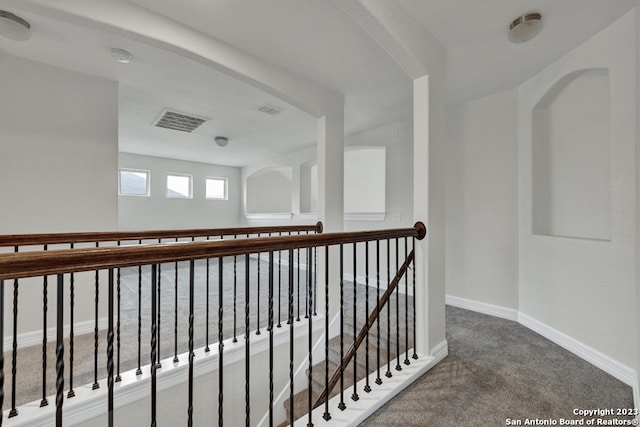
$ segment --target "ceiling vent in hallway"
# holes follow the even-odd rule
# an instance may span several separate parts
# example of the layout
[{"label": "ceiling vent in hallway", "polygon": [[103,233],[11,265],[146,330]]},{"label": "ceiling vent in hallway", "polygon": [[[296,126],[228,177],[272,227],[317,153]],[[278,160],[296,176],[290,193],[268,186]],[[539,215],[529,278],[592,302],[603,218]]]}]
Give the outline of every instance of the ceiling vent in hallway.
[{"label": "ceiling vent in hallway", "polygon": [[258,111],[271,115],[277,115],[283,112],[284,108],[279,107],[268,104],[263,104],[257,108]]},{"label": "ceiling vent in hallway", "polygon": [[175,111],[165,110],[159,119],[155,122],[155,126],[190,133],[199,127],[209,119],[194,116],[176,112]]}]

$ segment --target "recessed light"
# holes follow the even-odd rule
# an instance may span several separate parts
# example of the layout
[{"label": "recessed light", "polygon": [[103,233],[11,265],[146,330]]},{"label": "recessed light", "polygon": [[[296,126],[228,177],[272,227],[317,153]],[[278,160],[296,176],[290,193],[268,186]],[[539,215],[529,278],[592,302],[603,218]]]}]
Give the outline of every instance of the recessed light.
[{"label": "recessed light", "polygon": [[511,22],[509,29],[509,40],[514,43],[522,43],[530,40],[536,36],[542,29],[541,13],[529,13],[518,17]]},{"label": "recessed light", "polygon": [[25,41],[31,39],[31,26],[27,21],[14,14],[0,9],[0,34],[3,36],[16,41]]},{"label": "recessed light", "polygon": [[117,62],[126,64],[131,62],[133,58],[132,54],[125,50],[117,48],[112,48],[111,50],[111,54],[112,56]]}]

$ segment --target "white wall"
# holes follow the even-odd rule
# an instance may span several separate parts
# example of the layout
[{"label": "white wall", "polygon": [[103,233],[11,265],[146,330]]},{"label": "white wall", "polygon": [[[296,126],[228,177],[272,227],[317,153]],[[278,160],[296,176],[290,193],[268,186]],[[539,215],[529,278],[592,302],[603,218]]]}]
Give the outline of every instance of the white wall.
[{"label": "white wall", "polygon": [[[631,12],[547,68],[520,87],[518,115],[519,133],[519,237],[519,311],[585,344],[618,362],[633,367],[638,332],[635,326],[634,285],[635,228],[634,137],[636,116],[635,93],[635,25],[634,12]],[[536,235],[532,234],[532,182],[533,144],[532,110],[549,89],[567,74],[581,69],[607,68],[610,81],[610,101],[611,241],[601,241]],[[580,109],[582,104],[575,100],[573,108]]]},{"label": "white wall", "polygon": [[[241,223],[240,214],[240,168],[123,153],[119,154],[119,167],[124,168],[141,169],[150,171],[150,197],[118,196],[118,228],[123,229],[174,229],[235,227]],[[167,173],[189,174],[193,176],[193,199],[166,198],[166,180]],[[228,178],[228,200],[206,200],[205,195],[205,177]]]},{"label": "white wall", "polygon": [[[112,230],[117,226],[117,185],[118,87],[117,83],[26,60],[0,53],[2,76],[0,84],[0,197],[2,204],[0,211],[0,234]],[[42,311],[30,309],[35,301],[42,301],[42,279],[19,281],[18,333],[37,331],[42,327]],[[85,325],[89,330],[93,317],[93,304],[82,301],[93,301],[92,277],[76,275],[75,318],[77,322],[89,322]],[[51,277],[48,295],[50,303],[55,300],[55,283]],[[5,283],[5,301],[11,301],[13,287]],[[49,306],[48,326],[52,326],[56,311]],[[65,301],[65,314],[68,319],[68,301]],[[10,331],[11,326],[7,320],[5,331]]]},{"label": "white wall", "polygon": [[292,167],[286,166],[284,167],[270,167],[254,173],[246,179],[246,212],[257,213],[288,213],[292,212]]},{"label": "white wall", "polygon": [[0,53],[2,68],[0,114],[0,175],[2,183],[0,194],[3,204],[0,214],[0,234],[23,233],[100,230],[115,229],[117,220],[116,203],[117,186],[118,88],[117,83],[26,60]]},{"label": "white wall", "polygon": [[518,251],[517,168],[517,92],[512,90],[468,102],[449,106],[447,112],[446,263],[447,295],[503,306],[514,309],[518,308]]}]

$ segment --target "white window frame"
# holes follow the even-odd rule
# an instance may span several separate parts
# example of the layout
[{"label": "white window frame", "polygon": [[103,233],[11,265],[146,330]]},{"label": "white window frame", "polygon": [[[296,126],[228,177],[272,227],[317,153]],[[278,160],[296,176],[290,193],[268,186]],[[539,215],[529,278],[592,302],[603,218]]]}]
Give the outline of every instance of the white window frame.
[{"label": "white window frame", "polygon": [[[207,176],[205,179],[205,198],[208,200],[228,200],[228,178],[224,177],[219,177]],[[224,183],[224,196],[221,198],[212,197],[208,197],[206,191],[209,179],[210,180],[214,180],[223,181]]]},{"label": "white window frame", "polygon": [[[189,174],[179,173],[174,173],[170,172],[166,174],[166,181],[165,194],[166,198],[177,199],[193,199],[193,175]],[[173,176],[176,177],[187,177],[189,180],[189,193],[187,197],[179,196],[175,196],[169,195],[169,188],[168,184],[169,178]]]},{"label": "white window frame", "polygon": [[[128,168],[119,168],[118,173],[118,196],[137,197],[150,197],[150,183],[151,175],[149,170],[138,169]],[[124,172],[142,173],[146,174],[146,194],[136,194],[122,193],[121,188],[121,173]]]}]

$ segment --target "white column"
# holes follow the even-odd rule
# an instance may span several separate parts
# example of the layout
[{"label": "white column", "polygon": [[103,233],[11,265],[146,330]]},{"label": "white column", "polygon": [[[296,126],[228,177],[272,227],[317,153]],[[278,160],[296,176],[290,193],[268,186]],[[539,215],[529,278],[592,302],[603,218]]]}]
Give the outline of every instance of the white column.
[{"label": "white column", "polygon": [[[640,0],[636,0],[636,67],[635,71],[636,75],[636,106],[635,104],[636,112],[636,135],[635,182],[636,212],[635,216],[636,220],[636,235],[635,242],[636,264],[635,274],[636,288],[636,307],[640,307],[640,121],[637,117],[637,114],[640,109],[640,30]],[[636,310],[636,330],[635,337],[636,341],[635,374],[633,389],[635,408],[640,408],[640,310]],[[640,416],[636,417],[640,421]]]},{"label": "white column", "polygon": [[445,344],[445,317],[444,242],[444,156],[442,131],[444,126],[443,106],[438,97],[434,96],[434,82],[430,75],[415,79],[413,92],[414,102],[414,181],[413,189],[414,220],[423,222],[427,227],[427,236],[421,241],[416,240],[416,352],[430,356],[439,345]]}]

